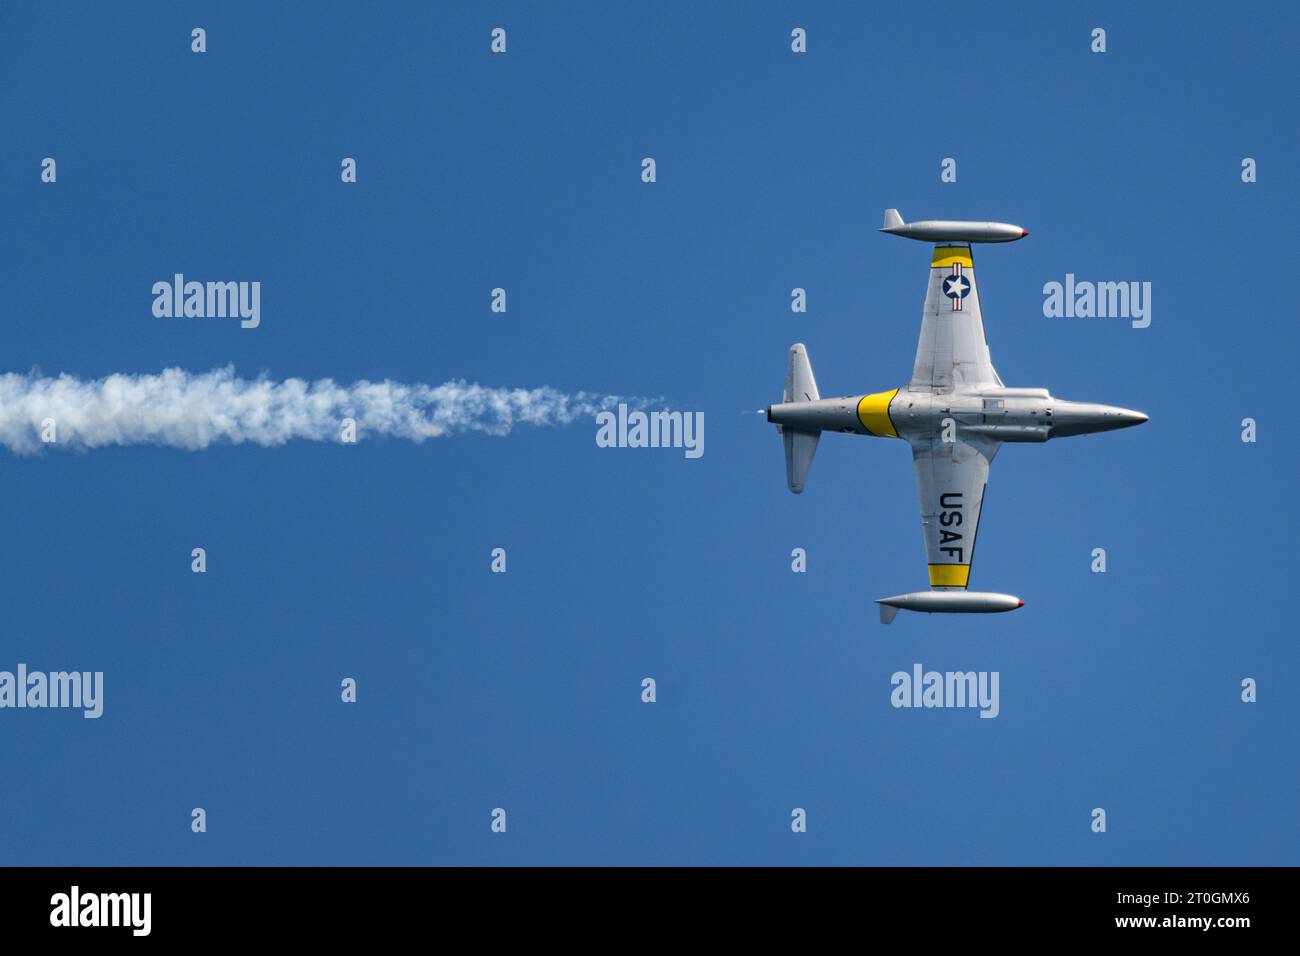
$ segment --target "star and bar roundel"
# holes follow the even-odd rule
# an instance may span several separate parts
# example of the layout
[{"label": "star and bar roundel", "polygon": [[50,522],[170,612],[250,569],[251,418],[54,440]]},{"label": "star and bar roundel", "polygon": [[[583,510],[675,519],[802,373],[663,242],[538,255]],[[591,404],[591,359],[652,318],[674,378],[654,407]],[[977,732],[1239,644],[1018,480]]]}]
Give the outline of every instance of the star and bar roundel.
[{"label": "star and bar roundel", "polygon": [[963,267],[961,261],[954,261],[951,266],[952,270],[951,274],[943,279],[943,291],[952,301],[952,311],[961,311],[963,299],[971,289],[971,283],[962,273]]}]

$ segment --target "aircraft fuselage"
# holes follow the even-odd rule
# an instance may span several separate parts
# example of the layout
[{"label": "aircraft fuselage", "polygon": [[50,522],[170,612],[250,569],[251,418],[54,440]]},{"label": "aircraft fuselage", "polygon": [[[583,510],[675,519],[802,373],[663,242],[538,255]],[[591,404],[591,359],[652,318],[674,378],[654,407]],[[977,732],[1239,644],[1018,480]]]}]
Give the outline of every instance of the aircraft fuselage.
[{"label": "aircraft fuselage", "polygon": [[1148,416],[1122,407],[1058,399],[1042,388],[989,388],[938,393],[904,388],[889,392],[768,405],[767,414],[769,422],[806,431],[827,431],[909,439],[914,436],[942,434],[947,428],[953,440],[977,435],[998,442],[1043,442],[1051,439],[1113,430],[1144,423]]}]

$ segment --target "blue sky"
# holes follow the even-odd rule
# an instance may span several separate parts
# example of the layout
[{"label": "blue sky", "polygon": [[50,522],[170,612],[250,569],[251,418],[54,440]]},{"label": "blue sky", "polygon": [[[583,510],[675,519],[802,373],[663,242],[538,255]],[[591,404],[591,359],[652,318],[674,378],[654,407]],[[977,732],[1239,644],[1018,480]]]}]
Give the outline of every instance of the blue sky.
[{"label": "blue sky", "polygon": [[[594,424],[429,440],[179,450],[144,446],[20,457],[0,450],[6,554],[0,668],[104,670],[105,714],[0,710],[0,864],[1298,864],[1294,594],[1297,452],[1288,432],[1297,339],[1287,254],[1296,237],[1293,6],[970,5],[388,4],[365,6],[6,4],[0,12],[2,370],[82,376],[232,366],[246,376],[447,381],[663,397],[706,414],[706,453],[596,448]],[[805,341],[824,395],[879,391],[905,384],[913,362],[929,250],[876,232],[886,205],[911,218],[994,218],[1025,225],[1028,240],[976,251],[992,360],[1007,383],[1147,411],[1143,428],[1003,450],[992,468],[972,586],[1021,594],[1025,609],[991,617],[904,615],[884,629],[871,599],[925,586],[912,466],[904,444],[828,435],[801,498],[786,492],[780,440],[753,410],[780,397],[787,345]],[[891,709],[890,674],[914,665],[1001,672],[1001,715]],[[262,282],[262,324],[153,317],[150,286],[174,274]],[[1152,282],[1153,323],[1043,317],[1041,286],[1065,277]],[[488,53],[492,27],[508,29],[508,54]],[[508,574],[489,573],[491,548],[508,549]],[[358,183],[339,182],[341,157],[358,159]],[[790,573],[791,548],[808,549],[808,573]],[[344,676],[360,683],[355,706],[338,701]],[[488,831],[492,807],[507,808],[507,834]],[[190,833],[190,808],[207,809],[208,833]],[[1239,701],[1241,678],[1258,680],[1259,703]],[[794,26],[807,28],[809,53],[789,52]],[[508,314],[488,311],[495,286],[508,289]],[[190,53],[192,27],[207,28],[208,53]],[[1089,832],[1091,808],[1107,809],[1108,833]],[[58,159],[58,183],[39,182],[43,157]],[[208,573],[190,573],[191,548],[207,549]],[[1088,51],[1094,26],[1109,31],[1105,55]],[[790,313],[793,287],[808,289],[808,313]],[[1258,160],[1258,183],[1240,182],[1242,157]],[[1107,549],[1108,573],[1089,572],[1092,548]],[[808,833],[790,832],[791,808],[807,809]],[[940,183],[942,158],[958,160],[958,182]],[[1258,443],[1239,440],[1245,416],[1259,420]],[[657,159],[657,183],[639,181],[642,157]],[[658,702],[640,702],[644,676],[657,679]]]}]

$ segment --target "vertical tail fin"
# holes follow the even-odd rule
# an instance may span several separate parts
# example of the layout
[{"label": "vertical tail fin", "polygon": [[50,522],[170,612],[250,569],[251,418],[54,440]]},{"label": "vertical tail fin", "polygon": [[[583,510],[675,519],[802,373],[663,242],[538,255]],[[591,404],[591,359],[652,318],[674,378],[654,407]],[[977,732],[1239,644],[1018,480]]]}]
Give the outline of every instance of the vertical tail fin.
[{"label": "vertical tail fin", "polygon": [[894,208],[885,209],[884,218],[883,229],[887,230],[905,225],[904,221],[901,216],[898,210]]}]

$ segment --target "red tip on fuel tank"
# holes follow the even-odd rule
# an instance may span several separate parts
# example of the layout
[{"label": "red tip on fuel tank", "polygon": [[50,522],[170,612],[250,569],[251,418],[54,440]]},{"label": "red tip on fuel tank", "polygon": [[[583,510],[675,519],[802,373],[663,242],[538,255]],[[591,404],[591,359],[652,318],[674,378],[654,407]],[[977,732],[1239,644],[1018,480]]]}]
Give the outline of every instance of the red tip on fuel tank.
[{"label": "red tip on fuel tank", "polygon": [[1018,600],[1018,604],[1017,607],[1023,607],[1026,603],[1022,600]]}]

